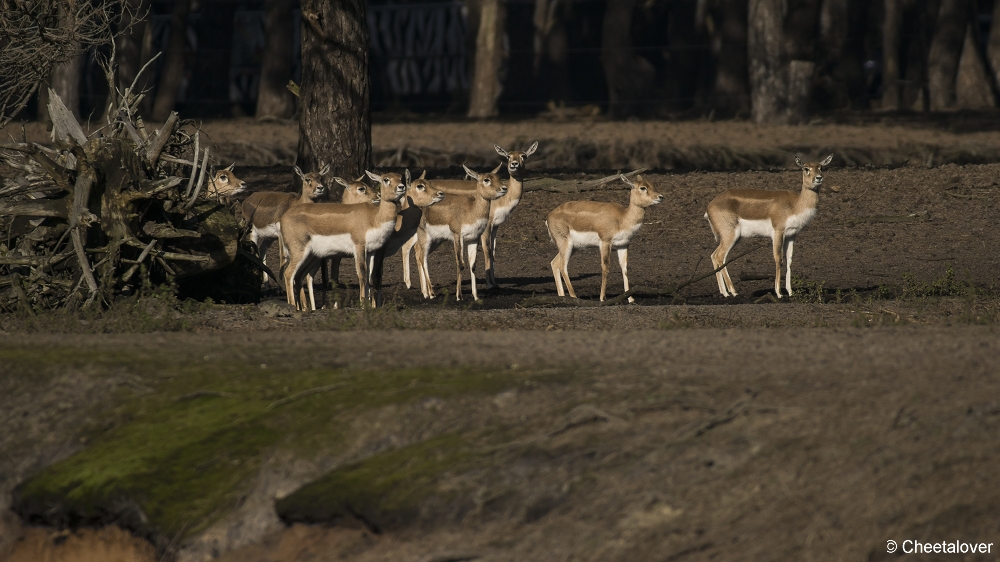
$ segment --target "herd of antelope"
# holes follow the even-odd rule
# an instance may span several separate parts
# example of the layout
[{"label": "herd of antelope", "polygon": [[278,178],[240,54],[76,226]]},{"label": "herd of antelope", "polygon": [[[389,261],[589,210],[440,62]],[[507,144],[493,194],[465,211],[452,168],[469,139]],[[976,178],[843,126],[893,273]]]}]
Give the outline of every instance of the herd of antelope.
[{"label": "herd of antelope", "polygon": [[[288,302],[300,309],[316,308],[312,278],[327,260],[331,261],[335,281],[342,257],[353,258],[362,302],[380,306],[384,259],[402,250],[404,284],[411,289],[410,252],[414,251],[422,297],[432,300],[436,296],[428,268],[428,255],[444,242],[452,241],[456,266],[455,299],[462,300],[463,269],[469,269],[472,298],[478,300],[475,266],[479,246],[484,254],[486,288],[496,287],[495,265],[498,228],[508,220],[522,198],[525,162],[538,149],[537,141],[525,151],[507,151],[495,144],[495,149],[506,161],[506,178],[499,174],[502,164],[488,172],[477,172],[465,166],[467,180],[449,180],[412,178],[410,172],[378,174],[370,171],[353,181],[332,178],[344,188],[341,203],[320,202],[327,193],[323,180],[330,167],[306,174],[294,167],[302,186],[300,195],[282,192],[253,192],[241,205],[265,271],[267,250],[274,241],[279,241],[280,270]],[[711,255],[720,293],[726,297],[737,294],[726,267],[728,254],[741,237],[771,237],[775,264],[775,294],[781,299],[781,261],[786,261],[785,291],[791,296],[791,264],[795,237],[815,216],[823,167],[832,163],[832,154],[821,162],[796,163],[803,172],[800,192],[741,189],[725,191],[710,202],[705,216],[719,245]],[[605,301],[611,251],[616,250],[626,292],[630,291],[627,271],[629,243],[642,226],[646,209],[664,200],[648,180],[620,176],[630,189],[629,206],[606,202],[568,201],[549,212],[544,223],[558,251],[550,263],[558,295],[576,297],[567,267],[574,248],[599,247],[602,273],[600,300]],[[216,190],[229,197],[245,190],[245,184],[233,175],[231,166],[213,177]],[[376,185],[365,184],[366,177]]]}]

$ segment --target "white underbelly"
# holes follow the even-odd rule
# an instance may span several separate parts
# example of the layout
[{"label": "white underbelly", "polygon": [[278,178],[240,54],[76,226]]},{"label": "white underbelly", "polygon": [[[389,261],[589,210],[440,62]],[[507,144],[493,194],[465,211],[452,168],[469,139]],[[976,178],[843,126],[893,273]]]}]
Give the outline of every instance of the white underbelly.
[{"label": "white underbelly", "polygon": [[617,249],[627,247],[631,239],[638,231],[641,225],[642,224],[636,224],[633,228],[616,233],[612,240],[611,244],[613,249]]},{"label": "white underbelly", "polygon": [[350,233],[346,233],[333,235],[312,235],[307,246],[307,253],[317,257],[350,256],[354,256],[354,244]]},{"label": "white underbelly", "polygon": [[486,218],[474,222],[474,223],[462,225],[461,235],[464,242],[476,242],[485,230],[487,222]]},{"label": "white underbelly", "polygon": [[517,205],[519,201],[514,201],[502,206],[491,207],[491,217],[493,225],[498,225],[502,224],[508,220],[514,209]]},{"label": "white underbelly", "polygon": [[744,238],[759,237],[766,237],[773,238],[774,230],[770,219],[747,220],[741,218],[739,221],[739,236]]},{"label": "white underbelly", "polygon": [[372,229],[369,229],[366,233],[366,250],[374,250],[382,247],[386,242],[395,230],[395,219],[392,220]]},{"label": "white underbelly", "polygon": [[601,241],[597,232],[584,232],[576,231],[571,229],[569,233],[570,241],[574,247],[591,247],[600,246]]},{"label": "white underbelly", "polygon": [[815,214],[815,210],[810,210],[797,215],[793,215],[788,218],[786,222],[785,237],[793,237],[810,223]]},{"label": "white underbelly", "polygon": [[278,239],[281,230],[280,226],[280,222],[276,222],[262,227],[252,226],[252,235],[258,242],[266,240],[274,240]]},{"label": "white underbelly", "polygon": [[448,240],[453,239],[449,225],[438,225],[424,224],[424,230],[431,241],[440,240]]}]

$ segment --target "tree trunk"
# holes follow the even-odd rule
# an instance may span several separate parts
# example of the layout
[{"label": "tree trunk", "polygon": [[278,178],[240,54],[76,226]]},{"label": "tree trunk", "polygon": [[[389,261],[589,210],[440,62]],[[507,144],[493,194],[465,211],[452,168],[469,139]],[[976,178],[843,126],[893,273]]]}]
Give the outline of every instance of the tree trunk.
[{"label": "tree trunk", "polygon": [[789,64],[788,105],[788,123],[799,124],[806,122],[808,117],[810,101],[815,70],[815,63],[811,61],[793,60]]},{"label": "tree trunk", "polygon": [[748,42],[749,80],[751,91],[752,118],[757,124],[781,122],[785,121],[787,108],[786,97],[788,75],[784,50],[783,17],[783,0],[750,0],[748,18]]},{"label": "tree trunk", "polygon": [[[150,0],[127,0],[122,18],[117,28],[121,34],[116,38],[115,45],[117,70],[116,85],[123,94],[126,88],[130,87],[144,64],[149,59],[143,59],[143,44],[146,31],[150,7]],[[116,96],[116,92],[110,92],[102,110],[105,114]],[[136,85],[136,91],[142,91],[147,80],[140,80]]]},{"label": "tree trunk", "polygon": [[371,168],[371,99],[368,58],[370,43],[365,0],[302,0],[302,82],[300,92],[298,164],[305,171],[318,170],[321,162],[331,165],[331,176],[355,178]]},{"label": "tree trunk", "polygon": [[747,0],[721,0],[712,30],[714,37],[713,45],[716,55],[715,106],[726,115],[737,115],[749,112],[749,100],[747,78]]},{"label": "tree trunk", "polygon": [[231,56],[234,26],[233,20],[236,3],[228,0],[201,0],[201,17],[197,56],[189,90],[191,98],[199,103],[194,107],[186,107],[187,116],[198,115],[213,115],[232,116],[233,108],[230,98],[230,74]]},{"label": "tree trunk", "polygon": [[970,13],[970,5],[968,0],[942,0],[936,22],[928,59],[928,78],[931,110],[938,111],[956,108],[956,85],[959,63]]},{"label": "tree trunk", "polygon": [[958,109],[985,109],[995,107],[994,97],[986,67],[974,40],[972,27],[970,24],[967,30],[959,65],[956,83],[956,100]]},{"label": "tree trunk", "polygon": [[990,28],[987,46],[987,58],[996,84],[1000,85],[1000,1],[996,1],[994,7],[992,21]]},{"label": "tree trunk", "polygon": [[900,60],[902,13],[901,0],[885,0],[885,10],[883,34],[883,64],[882,75],[883,93],[881,105],[882,110],[898,111],[901,100],[900,93]]},{"label": "tree trunk", "polygon": [[292,0],[265,0],[265,17],[264,22],[265,40],[256,112],[256,118],[268,117],[289,118],[294,114],[294,102],[293,97],[286,87],[288,82],[292,77],[293,51]]},{"label": "tree trunk", "polygon": [[605,12],[602,29],[602,48],[601,59],[608,87],[609,115],[616,119],[620,119],[642,113],[648,108],[648,100],[655,78],[655,69],[648,60],[636,55],[631,38],[631,22],[636,0],[608,0]]},{"label": "tree trunk", "polygon": [[164,122],[175,107],[178,92],[183,78],[184,66],[184,51],[186,39],[186,29],[191,0],[176,0],[171,15],[169,39],[164,64],[158,82],[155,100],[151,115],[152,120],[158,122]]},{"label": "tree trunk", "polygon": [[479,7],[479,22],[476,43],[474,73],[471,88],[468,116],[472,118],[492,117],[497,115],[497,108],[496,104],[501,92],[501,85],[499,75],[502,57],[502,39],[505,15],[500,0],[483,0]]}]

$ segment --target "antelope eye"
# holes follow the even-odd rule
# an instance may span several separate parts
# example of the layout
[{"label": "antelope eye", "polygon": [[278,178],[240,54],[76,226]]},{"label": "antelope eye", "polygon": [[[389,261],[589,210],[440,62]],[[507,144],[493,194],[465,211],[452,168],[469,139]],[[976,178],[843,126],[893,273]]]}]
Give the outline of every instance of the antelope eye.
[{"label": "antelope eye", "polygon": [[390,182],[389,178],[383,178],[383,183],[387,184],[391,183]]},{"label": "antelope eye", "polygon": [[640,191],[645,192],[647,191],[647,188],[645,187],[640,187]]},{"label": "antelope eye", "polygon": [[489,179],[485,179],[483,183],[488,185],[492,182]]},{"label": "antelope eye", "polygon": [[219,181],[223,183],[227,183],[228,181],[228,177],[224,175],[223,175],[219,177]]}]

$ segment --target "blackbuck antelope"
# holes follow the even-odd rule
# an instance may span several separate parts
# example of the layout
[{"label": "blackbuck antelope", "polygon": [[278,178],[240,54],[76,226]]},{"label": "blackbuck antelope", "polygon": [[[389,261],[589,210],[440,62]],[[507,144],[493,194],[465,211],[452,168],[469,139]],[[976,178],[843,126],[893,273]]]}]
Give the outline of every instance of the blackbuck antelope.
[{"label": "blackbuck antelope", "polygon": [[228,198],[246,191],[246,185],[244,181],[236,177],[233,171],[235,163],[229,166],[229,167],[217,170],[213,177],[209,180],[208,193],[217,195],[221,197]]},{"label": "blackbuck antelope", "polygon": [[[558,248],[558,253],[550,263],[559,297],[565,295],[563,281],[571,297],[577,298],[568,274],[568,262],[575,248],[599,246],[600,251],[602,275],[600,301],[605,300],[608,273],[610,269],[610,250],[616,250],[623,277],[625,291],[629,291],[629,282],[627,274],[628,248],[630,241],[641,228],[646,208],[661,203],[664,198],[655,189],[651,183],[637,176],[634,183],[622,174],[621,179],[631,187],[629,206],[625,207],[616,203],[588,201],[571,201],[562,204],[548,214],[545,223],[551,238]],[[633,303],[635,298],[629,297],[628,302]]]},{"label": "blackbuck antelope", "polygon": [[[791,268],[794,240],[797,234],[808,225],[817,212],[818,191],[822,184],[822,167],[829,165],[833,158],[832,154],[821,162],[802,163],[797,156],[795,162],[802,170],[802,185],[801,192],[739,189],[725,191],[710,202],[705,216],[719,245],[711,256],[715,270],[724,265],[730,251],[739,239],[745,237],[771,237],[775,264],[775,293],[778,298],[782,297],[780,288],[782,255],[786,260],[786,291],[791,295]],[[716,275],[719,289],[724,297],[737,295],[727,269],[723,267]]]},{"label": "blackbuck antelope", "polygon": [[[384,259],[396,253],[404,243],[414,237],[421,220],[423,209],[440,201],[445,197],[443,192],[429,189],[426,182],[420,180],[412,182],[409,170],[405,170],[405,178],[401,178],[399,174],[391,173],[381,175],[372,174],[374,180],[380,185],[384,183],[391,185],[395,182],[405,181],[406,195],[402,200],[394,231],[383,247],[375,251],[369,258],[369,280],[376,306],[382,306],[382,282]],[[372,199],[364,196],[366,186],[358,180],[349,184],[338,178],[334,179],[345,187],[342,203],[348,204],[364,202]],[[333,280],[338,280],[339,266],[342,256],[336,256],[331,259],[333,266]],[[312,306],[315,310],[314,298]]]},{"label": "blackbuck antelope", "polygon": [[385,258],[391,256],[401,249],[408,242],[415,238],[426,208],[436,204],[445,198],[445,193],[439,190],[433,190],[423,176],[412,182],[408,170],[406,172],[407,187],[406,196],[403,200],[394,231],[386,243],[372,255],[369,267],[371,287],[374,293],[376,306],[382,306],[382,286],[384,262]]},{"label": "blackbuck antelope", "polygon": [[[488,224],[481,238],[484,257],[485,277],[486,289],[498,287],[495,276],[495,260],[498,228],[507,221],[518,204],[523,192],[523,173],[527,160],[538,148],[537,140],[525,151],[507,151],[498,145],[494,145],[495,151],[506,159],[509,177],[507,194],[491,202]],[[477,182],[460,180],[430,180],[431,189],[438,189],[448,194],[455,194],[473,196],[477,189]],[[408,289],[410,285],[409,253],[416,240],[403,246],[403,264],[404,282]],[[423,174],[420,179],[426,179]]]},{"label": "blackbuck antelope", "polygon": [[[270,246],[280,236],[280,220],[285,212],[296,205],[312,203],[321,199],[327,193],[321,177],[329,172],[330,165],[326,165],[318,172],[304,174],[299,167],[295,166],[294,171],[301,178],[302,188],[300,195],[284,192],[254,192],[242,204],[242,213],[251,226],[250,240],[257,246],[261,261],[266,265],[267,253]],[[267,273],[263,273],[263,284],[268,282]]]},{"label": "blackbuck antelope", "polygon": [[478,243],[487,227],[490,214],[491,202],[505,195],[508,189],[507,184],[497,174],[500,166],[490,172],[479,174],[464,166],[466,173],[477,180],[477,190],[474,196],[458,195],[446,195],[442,201],[426,209],[417,234],[416,257],[422,293],[425,298],[435,298],[435,294],[428,270],[427,256],[445,240],[452,240],[456,259],[456,299],[461,301],[462,271],[468,258],[473,300],[478,299],[474,268]]},{"label": "blackbuck antelope", "polygon": [[380,181],[380,198],[375,205],[371,203],[346,204],[340,203],[320,203],[296,206],[288,210],[281,219],[280,239],[288,260],[284,270],[285,285],[289,303],[304,308],[301,298],[302,281],[306,274],[315,271],[324,258],[335,256],[349,256],[354,259],[359,282],[361,302],[367,302],[370,298],[367,264],[369,255],[385,244],[395,228],[399,201],[405,194],[405,185],[400,184],[392,185]]},{"label": "blackbuck antelope", "polygon": [[[351,182],[335,176],[333,179],[344,188],[341,198],[341,204],[375,203],[380,197],[379,190],[371,188],[363,182],[364,175]],[[315,271],[306,274],[305,286],[307,287],[311,310],[316,310],[316,303],[314,287],[314,277]],[[326,260],[330,265],[330,269],[334,283],[338,283],[340,263],[343,256],[337,255]],[[285,267],[283,255],[281,267]],[[326,290],[326,279],[322,290]],[[324,276],[327,269],[324,269]],[[318,267],[323,267],[321,263]]]}]

